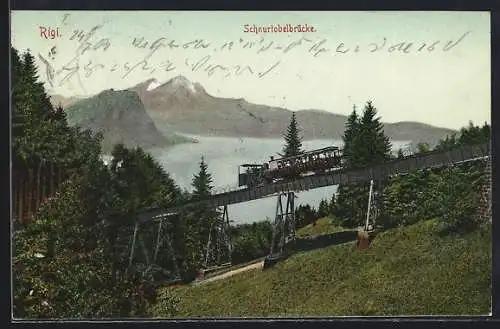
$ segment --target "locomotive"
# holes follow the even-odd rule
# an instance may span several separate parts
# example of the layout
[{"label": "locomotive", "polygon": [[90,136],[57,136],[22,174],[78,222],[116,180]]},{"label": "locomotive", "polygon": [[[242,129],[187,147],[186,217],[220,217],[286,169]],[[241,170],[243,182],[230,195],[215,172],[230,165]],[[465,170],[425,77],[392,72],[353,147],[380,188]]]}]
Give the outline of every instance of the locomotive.
[{"label": "locomotive", "polygon": [[274,159],[272,156],[269,162],[261,164],[243,164],[238,167],[238,182],[239,186],[253,187],[268,184],[274,183],[278,181],[294,179],[300,177],[324,173],[331,170],[340,169],[342,165],[342,153],[339,147],[333,146],[320,149],[309,151],[297,156]]}]

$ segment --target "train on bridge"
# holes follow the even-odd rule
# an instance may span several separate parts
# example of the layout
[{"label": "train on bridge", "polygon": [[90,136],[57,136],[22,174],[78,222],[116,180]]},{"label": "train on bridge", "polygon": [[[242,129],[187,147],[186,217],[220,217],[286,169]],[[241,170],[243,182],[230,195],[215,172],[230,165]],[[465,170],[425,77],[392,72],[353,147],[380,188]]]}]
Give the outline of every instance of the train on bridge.
[{"label": "train on bridge", "polygon": [[274,159],[272,156],[270,161],[262,164],[243,164],[238,167],[238,182],[239,186],[252,187],[275,183],[279,181],[283,181],[290,180],[310,175],[322,174],[334,170],[342,168],[342,152],[340,148],[336,146],[327,147],[307,152],[297,156]]}]

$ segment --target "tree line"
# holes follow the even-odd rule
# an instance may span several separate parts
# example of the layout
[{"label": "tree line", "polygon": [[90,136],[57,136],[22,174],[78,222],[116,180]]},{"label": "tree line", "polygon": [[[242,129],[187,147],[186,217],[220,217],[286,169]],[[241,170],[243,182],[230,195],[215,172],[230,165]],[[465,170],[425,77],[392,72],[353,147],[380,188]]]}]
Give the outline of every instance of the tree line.
[{"label": "tree line", "polygon": [[[470,229],[478,224],[474,216],[479,202],[481,189],[484,184],[484,162],[475,162],[448,168],[439,168],[428,170],[416,170],[408,174],[385,179],[375,182],[374,200],[377,207],[376,221],[379,227],[386,228],[411,224],[417,221],[438,217],[442,218],[452,230]],[[398,149],[397,154],[393,155],[391,142],[384,132],[382,123],[372,102],[368,101],[360,114],[355,106],[347,119],[343,136],[343,168],[353,169],[376,165],[406,156],[402,149]],[[344,227],[351,228],[362,225],[366,219],[369,189],[369,183],[348,184],[340,184],[331,201],[321,200],[318,211],[308,205],[299,205],[297,217],[299,227],[312,223],[318,218],[330,216],[341,223]],[[424,154],[431,151],[447,151],[454,148],[469,145],[475,145],[489,142],[491,137],[491,126],[485,122],[483,126],[476,126],[470,121],[469,125],[439,141],[433,149],[426,143],[418,143],[414,154]],[[303,153],[300,131],[294,113],[285,137],[286,143],[282,155],[293,156]]]},{"label": "tree line", "polygon": [[86,131],[81,131],[67,125],[64,110],[60,107],[54,109],[46,93],[42,83],[38,82],[37,70],[33,56],[28,52],[21,55],[13,48],[11,52],[12,63],[11,88],[12,110],[12,156],[13,168],[12,175],[14,188],[12,192],[14,219],[20,223],[29,220],[40,204],[57,190],[59,185],[73,173],[83,167],[88,162],[96,159],[87,157],[83,149],[95,147],[94,139],[100,136],[93,136]]}]

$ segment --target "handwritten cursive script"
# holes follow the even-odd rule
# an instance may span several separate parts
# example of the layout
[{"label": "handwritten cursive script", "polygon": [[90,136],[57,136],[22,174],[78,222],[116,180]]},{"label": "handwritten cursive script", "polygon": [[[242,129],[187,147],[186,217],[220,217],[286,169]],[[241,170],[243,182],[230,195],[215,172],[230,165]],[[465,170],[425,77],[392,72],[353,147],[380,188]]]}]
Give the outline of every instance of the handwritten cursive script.
[{"label": "handwritten cursive script", "polygon": [[[351,44],[346,41],[333,41],[326,38],[314,38],[314,34],[307,37],[290,37],[282,41],[270,40],[263,36],[245,35],[245,38],[215,42],[201,38],[184,41],[166,36],[150,39],[142,35],[129,37],[129,43],[124,45],[142,56],[136,59],[131,58],[123,59],[117,58],[111,63],[102,60],[108,50],[113,48],[113,39],[102,32],[104,24],[94,26],[90,30],[76,29],[66,35],[70,42],[74,43],[75,49],[69,60],[58,69],[52,65],[55,52],[46,57],[39,52],[38,56],[45,68],[45,76],[50,86],[61,86],[74,79],[85,91],[83,80],[92,77],[96,72],[103,71],[107,74],[117,74],[122,80],[139,71],[151,75],[161,72],[181,73],[186,71],[201,72],[210,77],[219,76],[225,78],[245,76],[253,76],[259,79],[265,79],[278,72],[281,64],[290,53],[301,52],[313,58],[328,56],[345,56],[358,53],[385,53],[406,55],[439,52],[447,53],[458,47],[470,35],[470,31],[463,32],[454,40],[432,40],[421,42],[402,40],[391,41],[386,36],[365,44]],[[217,59],[216,54],[229,54],[236,51],[249,52],[260,58],[254,63],[228,64]],[[171,56],[171,53],[185,52],[184,60],[179,60],[179,56]]]}]

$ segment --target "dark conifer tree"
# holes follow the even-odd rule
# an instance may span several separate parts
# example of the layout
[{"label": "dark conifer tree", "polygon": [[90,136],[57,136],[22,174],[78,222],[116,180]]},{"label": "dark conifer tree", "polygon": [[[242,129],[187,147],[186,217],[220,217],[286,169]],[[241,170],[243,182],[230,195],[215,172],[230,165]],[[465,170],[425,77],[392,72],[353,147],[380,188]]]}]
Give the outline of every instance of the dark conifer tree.
[{"label": "dark conifer tree", "polygon": [[356,146],[359,136],[359,125],[360,127],[359,117],[357,113],[356,107],[354,105],[352,113],[348,117],[346,122],[344,134],[342,138],[344,144],[343,149],[344,167],[349,168],[355,167],[356,159],[356,154],[355,150]]},{"label": "dark conifer tree", "polygon": [[213,184],[213,179],[211,173],[208,172],[208,167],[205,161],[202,155],[199,167],[200,168],[198,174],[195,174],[192,181],[192,185],[194,189],[192,193],[193,200],[199,200],[207,197],[211,194],[213,187],[212,182]]},{"label": "dark conifer tree", "polygon": [[329,215],[333,215],[335,214],[336,204],[336,200],[335,193],[333,193],[329,205]]},{"label": "dark conifer tree", "polygon": [[383,125],[380,120],[380,117],[377,117],[377,111],[370,100],[368,101],[365,106],[361,122],[358,143],[356,143],[356,153],[360,154],[359,162],[355,164],[359,167],[363,167],[375,164],[379,164],[390,160],[391,156],[391,144],[389,139],[384,132]]},{"label": "dark conifer tree", "polygon": [[400,148],[399,147],[397,155],[397,159],[402,159],[404,158],[404,154],[402,149]]},{"label": "dark conifer tree", "polygon": [[482,128],[481,128],[483,139],[486,142],[490,142],[491,140],[491,131],[490,126],[489,124],[485,122]]},{"label": "dark conifer tree", "polygon": [[[22,65],[21,60],[19,56],[19,54],[15,48],[11,48],[11,79],[12,87],[13,87],[17,85],[21,77],[22,71]],[[14,87],[11,91],[15,91]]]},{"label": "dark conifer tree", "polygon": [[302,149],[302,136],[300,136],[300,129],[296,120],[295,112],[293,112],[289,126],[288,126],[286,134],[284,135],[285,143],[281,154],[278,154],[283,157],[288,157],[300,155],[304,152]]},{"label": "dark conifer tree", "polygon": [[23,134],[24,118],[21,112],[21,108],[19,102],[19,96],[21,92],[20,87],[20,81],[22,78],[22,62],[16,49],[11,48],[11,102],[12,106],[11,110],[12,116],[12,142],[14,150],[14,155],[16,155],[19,141]]},{"label": "dark conifer tree", "polygon": [[22,66],[21,70],[22,78],[21,80],[23,91],[24,110],[33,112],[34,117],[38,120],[44,120],[53,113],[53,108],[49,98],[45,90],[43,83],[38,81],[39,77],[38,76],[37,67],[34,59],[29,50],[22,55]]},{"label": "dark conifer tree", "polygon": [[318,209],[318,217],[320,218],[327,217],[329,213],[329,208],[328,201],[324,199],[323,198],[320,202]]},{"label": "dark conifer tree", "polygon": [[[384,135],[383,125],[377,115],[376,109],[370,101],[365,105],[362,117],[359,118],[355,108],[347,120],[346,129],[343,137],[344,145],[344,149],[343,153],[347,168],[360,168],[382,163],[391,159],[391,145],[388,137]],[[361,223],[366,212],[368,197],[368,188],[367,184],[352,184],[350,185],[340,185],[338,190],[337,203],[335,210],[335,214],[337,218],[341,219],[346,227],[352,227]]]},{"label": "dark conifer tree", "polygon": [[[195,238],[191,245],[191,250],[195,250],[199,251],[199,260],[200,264],[203,264],[207,250],[206,248],[211,229],[216,221],[220,218],[219,210],[208,207],[196,207],[190,215],[188,222],[189,229]],[[202,155],[199,167],[199,172],[193,176],[192,185],[194,189],[191,194],[192,200],[202,200],[207,198],[211,195],[213,187],[213,178]]]}]

